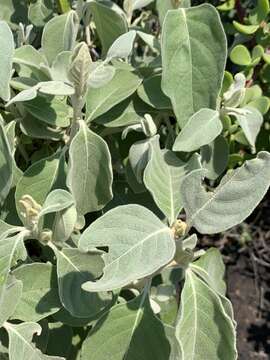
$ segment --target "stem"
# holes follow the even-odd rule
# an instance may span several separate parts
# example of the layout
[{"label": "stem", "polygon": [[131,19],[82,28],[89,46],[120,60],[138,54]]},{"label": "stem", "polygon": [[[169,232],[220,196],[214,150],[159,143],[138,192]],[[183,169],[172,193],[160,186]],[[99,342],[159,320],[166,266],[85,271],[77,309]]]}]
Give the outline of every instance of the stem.
[{"label": "stem", "polygon": [[61,13],[65,13],[71,10],[71,8],[68,0],[58,0],[58,6],[59,10]]}]

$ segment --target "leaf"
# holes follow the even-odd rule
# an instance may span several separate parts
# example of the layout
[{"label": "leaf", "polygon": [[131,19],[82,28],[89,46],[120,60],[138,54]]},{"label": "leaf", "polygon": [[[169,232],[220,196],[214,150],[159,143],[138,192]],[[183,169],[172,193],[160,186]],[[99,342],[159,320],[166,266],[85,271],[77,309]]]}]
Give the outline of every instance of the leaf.
[{"label": "leaf", "polygon": [[110,47],[109,49],[106,57],[107,61],[109,61],[113,58],[127,58],[131,55],[133,48],[134,43],[136,36],[136,31],[134,30],[130,30],[130,31],[119,36],[113,43]]},{"label": "leaf", "polygon": [[58,212],[67,208],[74,204],[74,201],[72,195],[68,192],[64,190],[60,189],[56,189],[48,194],[47,198],[46,198],[42,208],[40,212],[39,213],[39,218],[40,218],[48,214]]},{"label": "leaf", "polygon": [[132,125],[140,123],[145,114],[156,114],[156,110],[146,104],[142,101],[136,96],[134,97],[130,97],[126,99],[120,103],[116,105],[108,111],[95,119],[94,122],[107,127],[120,127]]},{"label": "leaf", "polygon": [[49,125],[63,127],[68,127],[70,123],[71,108],[62,101],[55,97],[50,102],[46,97],[39,96],[34,99],[24,103],[24,106],[29,113],[38,119]]},{"label": "leaf", "polygon": [[[189,8],[183,8],[168,11],[163,25],[162,36],[162,60],[163,66],[162,81],[161,85],[164,92],[171,100],[174,111],[179,124],[182,128],[191,116],[202,108],[216,109],[217,103],[217,98],[221,89],[222,82],[226,58],[226,39],[219,16],[215,8],[207,3],[203,5]],[[202,21],[204,25],[202,28]]]},{"label": "leaf", "polygon": [[1,50],[0,65],[0,97],[5,101],[9,101],[10,97],[10,90],[9,83],[11,79],[12,75],[12,66],[14,51],[14,44],[13,35],[7,23],[3,21],[0,21],[0,46]]},{"label": "leaf", "polygon": [[[82,215],[91,212],[101,210],[112,198],[112,185],[113,177],[110,152],[106,143],[102,138],[87,128],[87,125],[83,122],[81,122],[80,129],[72,140],[69,151],[70,159],[67,184],[75,200],[77,212]],[[101,176],[102,181],[99,180]]]},{"label": "leaf", "polygon": [[58,16],[56,16],[46,23],[43,32],[41,42],[42,48],[45,55],[50,66],[55,58],[60,52],[65,51],[72,50],[75,44],[77,34],[79,25],[79,20],[76,12],[73,10],[65,14]]},{"label": "leaf", "polygon": [[87,8],[93,17],[93,20],[95,24],[98,36],[101,42],[103,55],[107,54],[108,50],[115,40],[121,35],[128,31],[128,26],[125,14],[120,7],[113,2],[109,0],[101,0],[97,1],[93,0],[87,4]]},{"label": "leaf", "polygon": [[[7,297],[7,292],[9,287],[8,282],[8,278],[9,272],[12,266],[20,259],[25,260],[26,256],[27,256],[25,248],[23,244],[24,234],[23,232],[12,236],[1,240],[0,243],[0,304],[1,310],[3,305],[7,300],[6,295]],[[12,315],[9,312],[8,315]],[[5,321],[7,319],[1,319]]]},{"label": "leaf", "polygon": [[91,291],[103,291],[116,289],[124,286],[138,279],[151,275],[171,261],[175,252],[175,244],[172,235],[171,230],[167,227],[149,210],[139,205],[127,205],[125,206],[120,206],[109,211],[89,226],[82,235],[79,241],[79,247],[86,251],[98,247],[109,247],[109,252],[103,256],[105,264],[103,271],[103,277],[96,282],[88,282],[82,285],[84,290]]},{"label": "leaf", "polygon": [[114,67],[110,65],[107,65],[103,62],[102,62],[97,61],[92,63],[91,68],[90,74],[88,80],[88,86],[91,88],[99,88],[104,86],[112,80],[114,76],[116,71]]},{"label": "leaf", "polygon": [[205,175],[208,179],[215,180],[223,173],[227,166],[229,157],[229,149],[227,141],[224,137],[220,135],[210,144],[203,146],[200,151],[201,157],[201,161],[202,165],[207,171]]},{"label": "leaf", "polygon": [[251,64],[252,60],[249,50],[244,45],[240,44],[233,48],[230,54],[230,58],[232,62],[238,65],[247,66]]},{"label": "leaf", "polygon": [[233,26],[234,24],[235,29],[241,33],[248,35],[254,34],[259,28],[259,25],[245,25],[240,23],[236,21],[233,21]]},{"label": "leaf", "polygon": [[49,356],[42,354],[40,350],[36,348],[32,340],[33,335],[38,334],[36,335],[41,335],[41,328],[39,324],[32,322],[27,322],[15,325],[10,323],[5,323],[5,329],[7,330],[9,338],[9,356],[10,360],[18,360],[18,354],[20,354],[20,360],[27,360],[31,359],[40,360],[65,360],[61,357]]},{"label": "leaf", "polygon": [[7,107],[14,103],[19,102],[29,101],[37,97],[37,93],[38,87],[36,86],[34,86],[20,92],[11,99],[6,105],[6,107]]},{"label": "leaf", "polygon": [[1,120],[0,118],[0,206],[6,198],[9,192],[12,185],[13,175],[13,158],[8,140]]},{"label": "leaf", "polygon": [[[8,320],[13,314],[16,308],[21,296],[22,290],[23,285],[21,281],[17,281],[14,277],[9,277],[3,291],[3,296],[0,302],[1,307],[0,320],[0,326],[2,326],[6,320]],[[1,357],[1,349],[0,351],[0,359]]]},{"label": "leaf", "polygon": [[32,115],[28,114],[23,118],[21,119],[20,124],[20,128],[23,134],[36,139],[49,139],[53,141],[59,141],[63,140],[63,134],[62,129],[51,127],[43,122],[35,118]]},{"label": "leaf", "polygon": [[13,275],[22,282],[23,286],[22,294],[12,318],[24,321],[32,321],[36,322],[48,316],[57,312],[61,308],[61,304],[59,300],[58,291],[56,272],[54,267],[49,263],[35,263],[24,265],[19,267],[13,271]]},{"label": "leaf", "polygon": [[91,69],[92,60],[89,51],[87,44],[82,42],[77,45],[73,51],[71,58],[71,62],[68,74],[69,78],[73,84],[76,91],[76,96],[78,97],[85,96],[87,89],[87,84]]},{"label": "leaf", "polygon": [[[206,253],[200,257],[201,258],[191,265],[197,266],[205,270],[209,276],[211,288],[221,295],[225,296],[226,292],[226,285],[224,280],[225,272],[225,266],[222,259],[222,256],[219,250],[215,248],[211,248],[206,251]],[[195,272],[197,270],[194,268]]]},{"label": "leaf", "polygon": [[131,0],[132,4],[132,9],[133,11],[139,9],[148,5],[152,2],[154,1],[152,0]]},{"label": "leaf", "polygon": [[53,1],[49,0],[38,0],[34,3],[30,3],[29,5],[28,12],[28,17],[29,19],[32,24],[38,27],[43,27],[50,18],[52,17],[53,13]]},{"label": "leaf", "polygon": [[33,70],[35,69],[39,70],[41,66],[41,64],[45,62],[46,59],[42,56],[41,52],[40,52],[30,45],[24,45],[15,49],[14,55],[13,62],[20,65],[25,65],[31,69]]},{"label": "leaf", "polygon": [[137,90],[138,96],[145,102],[151,106],[157,109],[171,109],[172,107],[170,99],[165,95],[161,89],[161,76],[162,75],[159,74],[146,78]]},{"label": "leaf", "polygon": [[50,70],[50,72],[52,80],[57,81],[61,81],[67,83],[69,82],[68,75],[68,71],[70,63],[70,59],[72,52],[70,51],[61,51],[56,57],[52,63]]},{"label": "leaf", "polygon": [[185,210],[187,214],[188,224],[195,227],[198,231],[204,234],[210,234],[222,232],[240,223],[249,216],[261,200],[267,191],[270,184],[270,154],[266,152],[260,152],[255,159],[247,161],[240,168],[228,172],[223,178],[219,186],[213,191],[208,192],[201,186],[202,170],[196,170],[187,175],[182,184],[182,195]]},{"label": "leaf", "polygon": [[263,117],[261,113],[256,109],[249,106],[246,106],[242,109],[246,109],[245,113],[241,114],[239,113],[235,113],[237,120],[243,131],[245,135],[245,136],[252,147],[255,148],[255,143],[263,123]]},{"label": "leaf", "polygon": [[55,247],[53,247],[57,260],[57,272],[58,278],[59,294],[62,304],[69,312],[73,316],[81,318],[87,318],[95,316],[105,308],[110,302],[111,295],[104,293],[95,294],[87,292],[82,289],[82,284],[88,281],[92,281],[101,275],[104,263],[101,257],[101,252],[98,251],[87,253],[77,250],[79,249],[65,248],[59,250]]},{"label": "leaf", "polygon": [[48,340],[48,344],[46,349],[46,353],[49,355],[54,355],[61,356],[65,359],[66,359],[70,358],[72,350],[74,340],[73,339],[72,340],[73,334],[72,328],[59,322],[48,323],[49,330],[48,333],[49,338]]},{"label": "leaf", "polygon": [[183,128],[179,135],[177,137],[173,146],[173,150],[176,151],[192,152],[207,144],[211,143],[222,131],[223,127],[221,122],[219,118],[219,113],[217,110],[205,109],[201,109],[193,115],[191,117]]},{"label": "leaf", "polygon": [[[111,308],[109,312],[97,322],[96,326],[91,330],[82,347],[81,360],[108,359],[112,360],[151,359],[160,360],[169,359],[170,351],[170,345],[165,333],[165,329],[161,321],[156,318],[153,313],[149,303],[149,299],[144,294],[124,304],[119,304]],[[116,328],[120,331],[115,332]]]},{"label": "leaf", "polygon": [[182,198],[180,190],[183,178],[189,172],[200,167],[200,163],[196,154],[186,163],[177,158],[174,153],[168,150],[162,151],[160,148],[158,137],[155,137],[150,143],[150,158],[144,173],[144,182],[147,188],[150,192],[159,208],[166,216],[171,226],[177,218],[183,206]]},{"label": "leaf", "polygon": [[43,81],[45,82],[40,82],[39,85],[38,90],[42,93],[52,95],[57,95],[64,96],[73,95],[74,93],[75,92],[73,87],[69,84],[65,83],[61,81]]},{"label": "leaf", "polygon": [[86,114],[87,122],[91,121],[101,115],[105,113],[113,107],[121,102],[134,93],[140,84],[142,79],[133,73],[127,70],[116,70],[115,74],[111,81],[102,87],[96,88],[89,88],[86,99]]},{"label": "leaf", "polygon": [[42,206],[47,196],[52,189],[59,188],[63,188],[65,179],[64,172],[64,158],[62,157],[60,151],[47,158],[41,160],[35,163],[28,168],[25,172],[22,177],[19,181],[16,188],[15,197],[16,204],[17,210],[20,215],[22,221],[25,221],[21,214],[21,212],[24,210],[19,202],[24,195],[30,195],[38,204]]},{"label": "leaf", "polygon": [[129,160],[131,168],[137,180],[141,185],[143,181],[143,173],[148,162],[149,154],[149,139],[143,139],[145,140],[138,141],[133,144],[130,148],[129,153]]},{"label": "leaf", "polygon": [[206,359],[215,359],[230,360],[237,359],[237,354],[235,340],[236,335],[232,321],[226,313],[224,309],[221,301],[217,294],[206,284],[189,269],[187,269],[184,287],[182,291],[179,318],[176,324],[176,336],[181,345],[182,353],[181,359],[197,360]]}]

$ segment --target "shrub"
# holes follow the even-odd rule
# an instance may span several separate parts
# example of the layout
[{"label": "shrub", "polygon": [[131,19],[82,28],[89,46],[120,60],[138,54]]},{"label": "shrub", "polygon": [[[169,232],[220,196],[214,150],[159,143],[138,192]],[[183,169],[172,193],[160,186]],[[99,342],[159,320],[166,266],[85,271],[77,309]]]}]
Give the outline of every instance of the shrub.
[{"label": "shrub", "polygon": [[[190,7],[190,1],[156,1],[155,7],[151,0],[124,1],[123,8],[109,0],[74,1],[72,10],[68,1],[55,2],[42,0],[30,3],[1,1],[0,42],[0,87],[1,109],[0,134],[0,191],[1,211],[0,232],[0,356],[11,360],[46,359],[116,360],[127,359],[163,360],[182,359],[236,359],[236,325],[231,304],[226,295],[222,257],[217,249],[197,250],[197,233],[213,234],[225,231],[246,219],[265,195],[270,183],[270,154],[266,151],[256,151],[256,141],[263,123],[263,115],[267,110],[266,99],[255,85],[247,89],[247,82],[258,63],[257,57],[241,44],[230,49],[230,60],[246,68],[233,76],[224,71],[227,58],[227,40],[219,14],[213,5],[206,4]],[[259,31],[263,10],[259,6],[249,17],[250,25],[233,24],[238,31]],[[236,4],[227,1],[219,10],[227,10]]]}]

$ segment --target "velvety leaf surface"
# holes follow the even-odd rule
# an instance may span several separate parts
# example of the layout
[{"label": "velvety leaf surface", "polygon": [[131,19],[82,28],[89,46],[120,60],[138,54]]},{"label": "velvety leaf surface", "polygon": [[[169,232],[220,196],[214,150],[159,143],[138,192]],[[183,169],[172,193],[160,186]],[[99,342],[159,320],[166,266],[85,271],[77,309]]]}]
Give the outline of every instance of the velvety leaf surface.
[{"label": "velvety leaf surface", "polygon": [[10,146],[2,123],[1,118],[0,119],[0,204],[4,201],[8,194],[10,190],[12,184],[13,176],[13,159]]},{"label": "velvety leaf surface", "polygon": [[140,84],[142,79],[133,73],[129,71],[125,70],[117,70],[114,76],[111,81],[104,86],[99,88],[89,88],[86,99],[86,108],[87,122],[91,121],[101,115],[105,113],[113,107],[121,102],[134,93]]},{"label": "velvety leaf surface", "polygon": [[174,153],[168,150],[162,151],[159,144],[159,138],[155,137],[150,143],[150,158],[144,173],[144,182],[147,188],[151,193],[157,205],[166,216],[171,226],[176,219],[183,205],[182,198],[180,190],[182,181],[187,173],[200,167],[199,157],[195,155],[186,163],[177,158]]},{"label": "velvety leaf surface", "polygon": [[59,293],[61,301],[64,306],[73,316],[81,318],[88,318],[93,316],[100,312],[110,301],[110,295],[100,293],[100,294],[91,293],[84,291],[80,286],[87,281],[92,281],[102,274],[102,270],[104,265],[100,252],[85,253],[77,249],[67,248],[63,248],[62,250],[58,250],[54,247],[55,254],[57,259],[57,270],[59,289]]},{"label": "velvety leaf surface", "polygon": [[216,109],[217,101],[217,97],[221,88],[226,58],[226,37],[218,14],[215,8],[207,3],[200,6],[188,8],[183,8],[168,11],[163,24],[162,37],[161,41],[162,45],[162,61],[163,65],[162,82],[162,88],[165,94],[171,99],[173,108],[179,125],[183,127],[191,116],[202,108]]},{"label": "velvety leaf surface", "polygon": [[108,212],[93,223],[85,230],[80,239],[79,244],[80,248],[87,250],[97,247],[101,247],[108,246],[109,252],[103,256],[105,264],[103,271],[103,277],[96,282],[88,282],[83,285],[84,289],[90,291],[97,291],[117,289],[126,285],[135,280],[152,274],[160,268],[170,262],[174,256],[175,248],[175,244],[172,235],[171,230],[167,227],[149,210],[139,205],[127,205],[125,206],[120,206]]},{"label": "velvety leaf surface", "polygon": [[3,21],[0,21],[0,47],[1,51],[0,64],[0,97],[5,101],[9,101],[10,97],[10,90],[9,83],[11,79],[12,73],[12,66],[14,51],[14,44],[13,35],[7,23]]},{"label": "velvety leaf surface", "polygon": [[78,212],[83,215],[89,212],[97,211],[103,208],[112,198],[112,178],[113,178],[110,153],[106,142],[99,136],[92,131],[88,129],[85,123],[81,121],[80,129],[72,140],[69,151],[70,158],[69,161],[68,182],[68,186],[75,200],[76,207]]},{"label": "velvety leaf surface", "polygon": [[206,359],[211,359],[230,360],[237,359],[237,355],[235,343],[235,332],[233,324],[231,320],[224,310],[222,303],[217,294],[195,274],[190,270],[186,270],[185,286],[182,291],[179,317],[176,326],[176,334],[181,346],[182,354],[181,359],[197,360]]},{"label": "velvety leaf surface", "polygon": [[182,181],[182,194],[184,207],[186,212],[189,225],[194,226],[199,232],[210,234],[224,231],[243,221],[251,213],[261,200],[267,191],[270,184],[270,154],[266,152],[260,152],[255,159],[248,161],[238,169],[230,171],[223,178],[219,186],[213,191],[207,192],[201,184],[202,178],[202,170],[197,170],[192,172]]},{"label": "velvety leaf surface", "polygon": [[191,152],[196,150],[203,146],[208,144],[212,142],[221,132],[223,128],[222,124],[219,118],[219,112],[215,110],[207,109],[201,109],[190,118],[177,137],[174,144],[173,149],[174,151],[178,151]]},{"label": "velvety leaf surface", "polygon": [[24,321],[32,321],[36,322],[56,312],[62,307],[59,299],[56,272],[54,267],[49,263],[34,263],[21,266],[14,271],[13,274],[16,278],[22,282],[23,286],[21,298],[12,317],[14,319],[18,319]]},{"label": "velvety leaf surface", "polygon": [[81,360],[101,359],[106,360],[118,360],[153,359],[162,360],[169,359],[170,351],[170,345],[165,333],[163,325],[154,315],[150,306],[148,298],[143,295],[135,299],[124,304],[117,305],[111,308],[110,312],[104,315],[89,334],[83,345]]}]

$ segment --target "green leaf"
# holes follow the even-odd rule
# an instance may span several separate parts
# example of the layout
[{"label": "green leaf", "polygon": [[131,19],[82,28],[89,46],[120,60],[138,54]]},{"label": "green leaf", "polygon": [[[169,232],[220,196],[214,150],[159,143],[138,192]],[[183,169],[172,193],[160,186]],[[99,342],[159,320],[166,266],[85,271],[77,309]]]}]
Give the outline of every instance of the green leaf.
[{"label": "green leaf", "polygon": [[207,144],[211,143],[222,131],[223,127],[221,122],[219,118],[219,113],[217,110],[205,109],[201,109],[193,115],[191,117],[183,128],[179,135],[177,137],[173,146],[173,150],[176,151],[192,152]]},{"label": "green leaf", "polygon": [[251,65],[252,59],[249,51],[245,45],[239,44],[240,45],[236,45],[232,50],[230,54],[230,58],[232,62],[238,65],[247,66]]},{"label": "green leaf", "polygon": [[49,0],[37,0],[36,2],[32,3],[29,4],[28,13],[28,17],[31,23],[36,26],[39,27],[43,27],[53,15],[53,1]]},{"label": "green leaf", "polygon": [[32,321],[36,322],[56,312],[61,308],[61,304],[59,300],[58,291],[56,272],[54,267],[49,263],[34,263],[21,266],[14,270],[12,274],[23,283],[23,289],[21,298],[12,317],[14,319],[18,319],[24,321]]},{"label": "green leaf", "polygon": [[143,139],[145,140],[138,141],[133,144],[130,148],[129,153],[129,162],[132,170],[138,182],[138,183],[142,184],[143,180],[143,173],[146,166],[148,162],[149,152],[149,139]]},{"label": "green leaf", "polygon": [[64,307],[75,317],[84,318],[88,318],[96,315],[104,309],[110,302],[111,295],[104,293],[95,294],[87,292],[82,289],[82,284],[88,281],[93,281],[102,274],[104,263],[101,257],[102,253],[98,251],[87,253],[77,250],[79,249],[65,248],[59,250],[55,247],[53,247],[57,260],[57,269],[59,292],[60,299]]},{"label": "green leaf", "polygon": [[18,213],[20,216],[22,221],[24,221],[21,212],[24,210],[19,202],[24,195],[30,195],[36,202],[42,206],[46,198],[50,191],[56,188],[64,188],[65,175],[64,174],[64,165],[65,167],[64,158],[59,151],[58,152],[47,158],[41,160],[35,163],[26,170],[22,177],[19,181],[16,188],[15,197],[16,205]]},{"label": "green leaf", "polygon": [[259,25],[245,25],[240,23],[236,21],[233,21],[233,26],[234,24],[235,29],[241,33],[248,35],[254,34],[259,28]]},{"label": "green leaf", "polygon": [[[226,285],[224,280],[225,272],[225,266],[223,262],[222,256],[219,250],[215,248],[211,248],[206,251],[206,253],[200,257],[201,258],[191,265],[197,266],[205,270],[209,276],[210,284],[211,288],[216,291],[216,292],[225,296],[226,292]],[[195,266],[194,269],[196,271]]]},{"label": "green leaf", "polygon": [[45,59],[40,52],[30,45],[23,45],[15,50],[13,61],[15,63],[21,65],[25,65],[34,71],[35,69],[39,70],[41,66],[41,64],[45,62]]},{"label": "green leaf", "polygon": [[9,192],[12,185],[13,175],[13,158],[8,140],[1,120],[0,118],[0,205],[1,205],[7,196]]},{"label": "green leaf", "polygon": [[94,122],[107,127],[120,127],[132,125],[140,123],[145,114],[156,114],[156,110],[146,104],[137,97],[130,97],[120,103],[116,105],[108,111],[95,119]]},{"label": "green leaf", "polygon": [[29,114],[27,116],[21,119],[20,124],[20,128],[23,134],[35,139],[49,139],[53,141],[59,141],[63,140],[63,135],[62,129],[51,127],[50,127],[44,123],[45,122],[40,121]]},{"label": "green leaf", "polygon": [[10,97],[10,90],[9,83],[11,79],[12,75],[12,66],[14,51],[14,44],[13,35],[7,23],[3,21],[0,21],[0,46],[1,50],[0,65],[0,97],[5,101],[9,101]]},{"label": "green leaf", "polygon": [[7,330],[9,338],[9,356],[10,360],[18,360],[18,354],[20,354],[20,360],[27,360],[31,359],[40,360],[65,360],[61,357],[49,356],[42,354],[40,350],[36,348],[32,341],[33,335],[38,334],[36,335],[41,335],[41,327],[39,324],[32,322],[26,322],[21,324],[17,324],[17,325],[5,322],[5,329]]},{"label": "green leaf", "polygon": [[258,98],[253,100],[250,102],[248,104],[249,107],[253,107],[258,110],[261,114],[265,115],[269,110],[270,105],[270,101],[268,97],[264,96],[262,96]]},{"label": "green leaf", "polygon": [[71,58],[71,63],[69,69],[68,76],[72,83],[76,91],[75,90],[77,98],[85,96],[87,89],[87,84],[91,69],[92,61],[87,44],[84,42],[80,42],[74,49]]},{"label": "green leaf", "polygon": [[[22,289],[23,285],[21,281],[17,281],[14,277],[9,277],[3,291],[3,296],[0,302],[1,307],[0,320],[0,326],[2,326],[6,320],[7,320],[13,315],[19,301],[22,293]],[[1,349],[0,351],[0,359],[1,357]]]},{"label": "green leaf", "polygon": [[71,112],[71,108],[58,98],[53,98],[50,102],[46,97],[39,96],[34,99],[24,103],[24,106],[29,113],[33,116],[47,124],[54,126],[64,127],[68,127],[70,123]]},{"label": "green leaf", "polygon": [[170,99],[162,92],[161,87],[161,75],[159,74],[150,77],[144,80],[142,84],[139,87],[137,91],[139,97],[145,102],[151,106],[157,109],[171,109],[172,107]]},{"label": "green leaf", "polygon": [[70,51],[61,51],[56,57],[52,63],[52,65],[50,69],[50,72],[52,80],[57,81],[61,81],[67,83],[69,82],[68,73],[68,71],[70,63],[70,59],[72,52]]},{"label": "green leaf", "polygon": [[255,159],[247,161],[240,168],[228,172],[223,178],[219,186],[213,191],[207,192],[201,184],[202,174],[202,170],[196,170],[186,176],[182,183],[182,194],[185,211],[186,211],[188,224],[195,227],[198,231],[204,234],[210,234],[222,232],[240,223],[249,216],[261,200],[269,188],[270,182],[270,154],[266,152],[260,152]]},{"label": "green leaf", "polygon": [[97,33],[101,42],[102,48],[102,52],[103,56],[107,54],[108,50],[115,40],[121,35],[128,31],[128,26],[125,14],[120,7],[113,2],[109,0],[101,0],[97,1],[93,0],[87,4],[87,8],[93,17],[94,22],[96,27]]},{"label": "green leaf", "polygon": [[134,93],[141,83],[142,79],[135,74],[127,70],[117,70],[114,76],[111,81],[104,86],[97,88],[89,88],[86,99],[86,114],[87,122],[91,121],[101,115],[105,113],[113,107],[130,96],[130,95]]},{"label": "green leaf", "polygon": [[[8,280],[8,275],[11,268],[19,259],[25,260],[26,256],[27,256],[25,248],[23,242],[24,238],[24,234],[23,232],[16,235],[0,240],[0,305],[2,310],[3,303],[5,304],[7,300],[7,292],[9,287]],[[3,315],[13,315],[8,312],[6,314],[5,311]],[[2,319],[0,320],[4,321],[7,319]]]},{"label": "green leaf", "polygon": [[185,284],[181,294],[181,300],[179,318],[176,324],[176,336],[181,345],[182,353],[181,359],[197,360],[206,359],[237,360],[237,354],[235,340],[236,336],[233,323],[224,310],[222,302],[217,294],[205,283],[189,269],[186,272]]},{"label": "green leaf", "polygon": [[102,138],[87,128],[87,126],[84,122],[80,122],[80,129],[72,140],[69,151],[70,158],[67,184],[75,200],[77,212],[83,215],[89,212],[101,210],[112,198],[112,185],[113,177],[110,152],[106,143]]},{"label": "green leaf", "polygon": [[[149,359],[162,360],[169,359],[170,353],[170,345],[165,333],[165,329],[160,320],[155,317],[150,306],[146,293],[127,303],[117,305],[111,308],[110,312],[104,315],[90,332],[83,345],[82,349],[81,360],[107,359],[114,360]],[[117,333],[114,329],[118,329]]]},{"label": "green leaf", "polygon": [[107,61],[111,60],[113,58],[128,58],[132,52],[133,47],[136,35],[136,31],[134,30],[130,30],[130,31],[119,36],[113,43],[110,47],[109,49],[106,57]]},{"label": "green leaf", "polygon": [[[163,65],[162,82],[162,89],[167,96],[171,99],[172,105],[179,125],[183,127],[191,116],[202,108],[216,109],[217,103],[217,98],[221,89],[226,57],[226,39],[217,10],[212,6],[207,3],[197,7],[183,8],[168,11],[163,25],[162,36],[162,61]],[[200,25],[204,23],[203,27]]]},{"label": "green leaf", "polygon": [[113,78],[115,74],[115,69],[113,66],[105,64],[104,62],[97,61],[92,63],[91,68],[90,74],[88,80],[88,86],[91,88],[99,88],[104,86],[108,84]]},{"label": "green leaf", "polygon": [[72,50],[75,44],[77,34],[79,25],[79,20],[76,12],[73,10],[65,14],[58,16],[56,16],[46,23],[43,31],[41,43],[43,51],[48,61],[49,65],[51,65],[55,58],[60,52],[65,51]]},{"label": "green leaf", "polygon": [[207,169],[206,176],[207,178],[213,180],[217,179],[224,171],[227,167],[229,155],[229,149],[228,144],[225,138],[220,135],[210,144],[203,146],[200,151],[201,157],[201,161],[203,168]]},{"label": "green leaf", "polygon": [[236,118],[244,133],[247,139],[251,146],[255,149],[255,143],[260,130],[263,123],[263,117],[261,113],[256,109],[249,106],[247,106],[242,109],[246,110],[243,114],[239,113],[235,113]]},{"label": "green leaf", "polygon": [[42,93],[50,95],[54,95],[65,96],[73,95],[75,92],[73,87],[69,84],[67,84],[61,81],[43,81],[45,82],[40,82],[38,85],[38,90]]},{"label": "green leaf", "polygon": [[125,206],[120,206],[109,211],[89,226],[84,232],[79,241],[79,247],[86,251],[98,247],[108,247],[110,251],[103,256],[105,264],[103,271],[103,277],[96,282],[88,282],[82,285],[84,290],[91,291],[113,290],[127,285],[133,281],[150,275],[170,262],[174,256],[175,250],[175,244],[172,235],[171,230],[167,227],[149,210],[139,205],[127,205]]},{"label": "green leaf", "polygon": [[155,137],[150,143],[150,158],[144,173],[144,183],[152,195],[157,205],[166,216],[171,226],[177,218],[183,206],[180,189],[184,176],[189,172],[200,167],[198,156],[195,155],[186,163],[177,158],[175,154],[169,150],[161,151],[159,143],[159,138]]},{"label": "green leaf", "polygon": [[270,9],[269,0],[257,0],[257,6],[250,12],[249,17],[248,16],[250,22],[253,24],[259,25],[261,22],[265,20],[268,14]]}]

